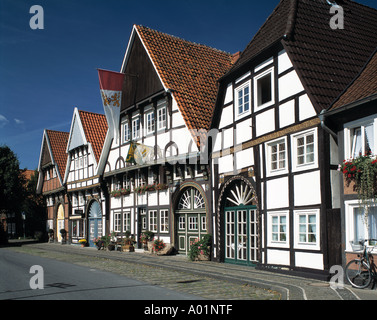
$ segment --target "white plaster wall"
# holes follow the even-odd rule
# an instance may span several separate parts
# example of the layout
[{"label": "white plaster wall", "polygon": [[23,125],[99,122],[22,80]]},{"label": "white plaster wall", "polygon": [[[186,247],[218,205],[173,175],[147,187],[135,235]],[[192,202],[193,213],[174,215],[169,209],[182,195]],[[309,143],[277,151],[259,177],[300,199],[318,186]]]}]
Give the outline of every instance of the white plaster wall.
[{"label": "white plaster wall", "polygon": [[224,157],[220,157],[218,160],[219,168],[219,174],[233,171],[233,155],[228,155]]},{"label": "white plaster wall", "polygon": [[264,112],[256,116],[256,121],[255,119],[256,125],[256,136],[260,136],[273,131],[275,130],[275,112],[274,108]]},{"label": "white plaster wall", "polygon": [[223,144],[223,149],[228,148],[234,145],[233,140],[233,128],[231,128],[229,129],[223,130],[222,134]]},{"label": "white plaster wall", "polygon": [[226,91],[224,102],[224,104],[231,103],[229,102],[233,101],[233,86],[231,82],[230,84],[228,84]]},{"label": "white plaster wall", "polygon": [[294,176],[294,202],[295,206],[308,205],[321,204],[321,195],[320,190],[321,192],[320,179],[320,171],[318,170],[313,172],[300,174]]},{"label": "white plaster wall", "polygon": [[291,100],[279,106],[279,122],[280,128],[282,128],[291,125],[295,123],[295,100]]},{"label": "white plaster wall", "polygon": [[252,122],[251,118],[249,118],[242,121],[236,125],[236,132],[234,133],[235,135],[236,144],[239,144],[248,141],[252,139],[252,130],[251,125],[252,127]]},{"label": "white plaster wall", "polygon": [[300,252],[296,252],[295,255],[296,267],[304,267],[308,268],[315,269],[323,270],[324,267],[323,262],[323,254],[319,254]]},{"label": "white plaster wall", "polygon": [[185,123],[180,111],[179,112],[173,113],[172,116],[172,125],[175,127],[181,126],[186,124]]},{"label": "white plaster wall", "polygon": [[270,180],[266,182],[267,184],[267,209],[272,209],[288,207],[289,205],[289,192],[288,177],[282,177],[284,178],[274,179]]},{"label": "white plaster wall", "polygon": [[163,190],[165,191],[160,191],[159,194],[159,201],[160,205],[169,205],[169,191],[167,190]]},{"label": "white plaster wall", "polygon": [[158,200],[157,191],[153,191],[151,192],[147,192],[148,201],[148,205],[153,206],[157,206],[158,202]]},{"label": "white plaster wall", "polygon": [[267,262],[268,264],[281,265],[290,265],[290,253],[289,251],[277,250],[269,250],[271,249],[267,250]]},{"label": "white plaster wall", "polygon": [[299,120],[302,121],[309,118],[316,116],[317,114],[307,94],[304,95],[299,97]]},{"label": "white plaster wall", "polygon": [[236,169],[239,170],[243,168],[249,167],[253,165],[254,165],[254,157],[253,148],[248,148],[237,153],[236,156]]},{"label": "white plaster wall", "polygon": [[233,123],[233,104],[230,105],[222,109],[221,118],[219,126],[219,129],[221,129]]},{"label": "white plaster wall", "polygon": [[281,101],[291,96],[303,91],[304,89],[298,76],[296,72],[293,70],[279,79],[279,101]]},{"label": "white plaster wall", "polygon": [[278,72],[279,74],[287,70],[292,67],[293,67],[292,63],[288,55],[285,50],[282,50],[278,55]]}]

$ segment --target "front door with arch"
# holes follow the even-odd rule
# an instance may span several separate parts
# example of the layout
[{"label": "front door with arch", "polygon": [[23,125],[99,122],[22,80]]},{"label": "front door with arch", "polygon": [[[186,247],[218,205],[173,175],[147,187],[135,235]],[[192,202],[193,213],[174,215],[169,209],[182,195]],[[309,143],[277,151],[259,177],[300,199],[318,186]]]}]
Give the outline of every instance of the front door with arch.
[{"label": "front door with arch", "polygon": [[175,212],[175,219],[176,241],[178,252],[187,255],[190,249],[190,243],[193,243],[197,239],[201,239],[207,232],[207,227],[206,206],[204,198],[200,191],[196,188],[192,187],[187,187],[181,192]]},{"label": "front door with arch", "polygon": [[224,241],[225,257],[225,262],[242,264],[253,265],[258,261],[258,217],[254,191],[252,187],[243,181],[237,181],[230,186],[226,194],[226,198],[224,212],[224,231],[225,237]]},{"label": "front door with arch", "polygon": [[91,247],[95,246],[94,241],[94,239],[100,237],[98,236],[102,236],[102,212],[100,204],[96,201],[92,201],[90,205],[89,210],[89,244]]},{"label": "front door with arch", "polygon": [[65,228],[64,217],[64,208],[62,204],[59,204],[57,212],[57,234],[58,242],[62,242],[62,237],[60,231],[60,230]]}]

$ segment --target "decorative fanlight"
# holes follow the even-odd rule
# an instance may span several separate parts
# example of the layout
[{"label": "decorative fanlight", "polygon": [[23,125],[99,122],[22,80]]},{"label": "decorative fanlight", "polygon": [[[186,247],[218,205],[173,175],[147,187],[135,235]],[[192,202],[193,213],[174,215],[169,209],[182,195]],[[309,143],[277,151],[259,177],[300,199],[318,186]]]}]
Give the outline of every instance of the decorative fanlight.
[{"label": "decorative fanlight", "polygon": [[186,190],[185,190],[181,196],[181,197],[178,204],[178,209],[184,209],[189,210],[192,208],[196,209],[205,208],[205,202],[199,190],[198,190],[194,188],[190,188]]},{"label": "decorative fanlight", "polygon": [[231,194],[231,196],[226,198],[228,199],[227,200],[231,202],[237,206],[250,204],[253,200],[254,198],[253,189],[243,183],[239,184],[241,185],[235,185],[234,189],[230,190]]}]

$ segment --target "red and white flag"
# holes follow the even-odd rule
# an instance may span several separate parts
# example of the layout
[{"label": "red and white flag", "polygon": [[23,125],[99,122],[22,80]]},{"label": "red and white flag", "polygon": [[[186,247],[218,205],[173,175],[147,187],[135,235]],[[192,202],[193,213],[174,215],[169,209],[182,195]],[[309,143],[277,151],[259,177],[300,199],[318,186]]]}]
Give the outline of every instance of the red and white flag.
[{"label": "red and white flag", "polygon": [[122,92],[123,83],[124,83],[125,74],[111,71],[98,69],[100,89],[103,105],[109,128],[113,131],[115,139],[118,139],[119,135],[119,125],[121,104]]}]

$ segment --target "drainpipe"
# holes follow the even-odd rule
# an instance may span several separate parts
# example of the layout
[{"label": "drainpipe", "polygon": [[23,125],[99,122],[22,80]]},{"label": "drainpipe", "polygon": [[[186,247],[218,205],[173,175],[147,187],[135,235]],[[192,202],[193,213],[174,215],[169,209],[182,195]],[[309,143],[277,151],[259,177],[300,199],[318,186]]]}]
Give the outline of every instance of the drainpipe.
[{"label": "drainpipe", "polygon": [[338,138],[337,134],[333,131],[327,126],[326,127],[325,120],[325,111],[327,110],[322,110],[318,116],[321,122],[321,126],[323,130],[324,130],[331,135],[332,135],[336,142],[337,142]]}]

